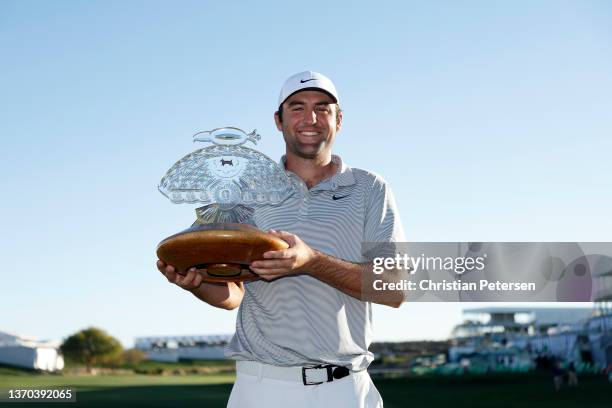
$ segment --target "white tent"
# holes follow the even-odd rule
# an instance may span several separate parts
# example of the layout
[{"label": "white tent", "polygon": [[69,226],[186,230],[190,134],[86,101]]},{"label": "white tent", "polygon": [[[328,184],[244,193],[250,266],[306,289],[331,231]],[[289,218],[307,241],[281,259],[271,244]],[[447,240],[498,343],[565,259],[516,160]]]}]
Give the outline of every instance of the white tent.
[{"label": "white tent", "polygon": [[37,340],[33,338],[21,336],[0,331],[0,364],[4,364],[31,369],[50,371],[54,371],[61,370],[64,366],[64,362],[63,358],[59,353],[59,342],[45,341]]}]

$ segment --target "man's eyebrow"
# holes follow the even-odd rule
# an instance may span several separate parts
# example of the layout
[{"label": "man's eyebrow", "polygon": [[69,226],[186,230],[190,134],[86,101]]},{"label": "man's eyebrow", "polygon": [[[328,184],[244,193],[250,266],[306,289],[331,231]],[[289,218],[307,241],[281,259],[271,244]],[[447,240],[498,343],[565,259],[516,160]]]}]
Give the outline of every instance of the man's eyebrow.
[{"label": "man's eyebrow", "polygon": [[[315,103],[315,106],[326,106],[331,105],[335,102],[327,101],[321,101]],[[306,103],[302,101],[292,101],[288,103],[288,106],[303,105],[307,104]]]}]

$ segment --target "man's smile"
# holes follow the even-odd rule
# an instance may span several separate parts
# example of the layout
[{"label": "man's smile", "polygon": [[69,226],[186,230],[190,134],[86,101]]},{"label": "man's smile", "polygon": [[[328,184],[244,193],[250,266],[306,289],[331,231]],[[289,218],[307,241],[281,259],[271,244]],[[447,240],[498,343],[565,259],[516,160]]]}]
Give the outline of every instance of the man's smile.
[{"label": "man's smile", "polygon": [[297,140],[301,143],[305,143],[307,144],[314,143],[318,143],[322,138],[323,132],[319,129],[315,129],[309,128],[311,129],[300,129],[296,131]]},{"label": "man's smile", "polygon": [[316,132],[312,130],[301,130],[303,131],[298,131],[298,135],[301,141],[302,140],[311,141],[318,140],[321,135],[321,132]]}]

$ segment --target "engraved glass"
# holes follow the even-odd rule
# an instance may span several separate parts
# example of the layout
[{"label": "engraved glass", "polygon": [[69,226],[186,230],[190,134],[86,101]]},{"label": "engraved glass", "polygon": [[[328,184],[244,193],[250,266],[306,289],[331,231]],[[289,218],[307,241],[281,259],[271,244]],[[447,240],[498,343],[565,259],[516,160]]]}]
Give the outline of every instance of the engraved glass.
[{"label": "engraved glass", "polygon": [[253,207],[264,204],[279,204],[292,194],[294,186],[282,167],[267,156],[253,149],[243,146],[248,141],[255,143],[262,137],[254,131],[248,134],[239,128],[225,127],[197,133],[194,137],[194,142],[211,142],[212,145],[195,151],[183,157],[170,168],[161,180],[158,189],[174,203],[201,203],[205,205],[195,210],[198,216],[196,224],[222,223],[252,223]]}]

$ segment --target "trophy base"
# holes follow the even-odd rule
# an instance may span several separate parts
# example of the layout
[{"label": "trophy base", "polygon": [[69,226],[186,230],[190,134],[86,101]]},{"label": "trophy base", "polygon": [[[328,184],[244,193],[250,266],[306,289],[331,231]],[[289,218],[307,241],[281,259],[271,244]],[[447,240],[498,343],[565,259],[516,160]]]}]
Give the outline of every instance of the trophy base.
[{"label": "trophy base", "polygon": [[286,249],[288,245],[285,241],[249,225],[241,224],[225,223],[221,224],[210,224],[196,225],[186,230],[162,240],[157,248],[157,255],[159,259],[166,263],[174,266],[179,274],[184,274],[194,266],[202,276],[202,280],[209,282],[238,282],[259,279],[258,275],[249,270],[249,265],[253,260],[263,259],[263,252]]}]

